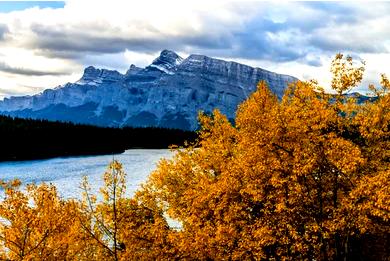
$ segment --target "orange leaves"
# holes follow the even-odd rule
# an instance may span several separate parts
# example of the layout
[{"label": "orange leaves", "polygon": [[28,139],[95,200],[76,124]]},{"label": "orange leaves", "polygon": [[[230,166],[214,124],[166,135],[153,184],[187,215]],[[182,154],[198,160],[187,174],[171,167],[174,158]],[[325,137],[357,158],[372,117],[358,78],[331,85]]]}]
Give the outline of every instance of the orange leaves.
[{"label": "orange leaves", "polygon": [[79,219],[82,226],[81,233],[89,240],[90,245],[84,250],[96,255],[95,260],[103,259],[108,260],[123,260],[156,259],[163,251],[168,244],[166,240],[168,236],[167,224],[161,213],[147,207],[149,204],[142,205],[134,199],[129,199],[125,197],[126,186],[125,185],[125,179],[126,175],[123,170],[121,164],[117,161],[112,161],[103,176],[104,180],[104,185],[100,190],[102,197],[102,201],[97,202],[90,194],[88,182],[84,181],[83,185],[85,192],[84,202],[81,207]]},{"label": "orange leaves", "polygon": [[[371,177],[366,177],[361,180],[359,185],[351,194],[351,198],[354,210],[353,211],[359,216],[359,221],[356,225],[365,233],[368,229],[374,230],[375,229],[390,229],[390,170],[384,170]],[[360,222],[362,218],[365,222],[364,223]]]},{"label": "orange leaves", "polygon": [[[277,98],[268,88],[265,82],[263,81],[258,84],[257,89],[247,100],[240,105],[237,111],[236,124],[237,128],[244,129],[254,127],[260,129],[270,127],[266,125],[271,118],[273,110],[277,104]],[[256,129],[252,129],[253,132]]]},{"label": "orange leaves", "polygon": [[355,67],[353,61],[352,57],[348,56],[344,58],[344,54],[337,54],[331,65],[331,71],[333,75],[331,85],[332,89],[336,91],[340,95],[350,90],[354,87],[361,82],[365,68],[364,67],[365,63],[363,61],[361,67]]},{"label": "orange leaves", "polygon": [[380,80],[381,85],[381,89],[379,89],[372,84],[369,85],[369,87],[370,91],[374,94],[379,98],[384,96],[389,92],[390,88],[390,82],[388,78],[385,74],[381,74],[381,82]]},{"label": "orange leaves", "polygon": [[25,191],[18,189],[19,182],[8,182],[3,184],[7,191],[5,198],[0,204],[0,258],[7,260],[114,260],[167,259],[175,251],[171,246],[168,227],[162,213],[149,208],[133,199],[128,199],[124,197],[125,189],[124,182],[125,176],[120,163],[113,161],[104,175],[105,185],[101,190],[103,201],[97,201],[95,195],[89,195],[88,184],[86,180],[82,183],[85,189],[85,202],[61,199],[52,185],[27,185]]},{"label": "orange leaves", "polygon": [[361,152],[359,148],[354,144],[350,141],[337,137],[329,137],[328,135],[328,139],[324,153],[328,162],[334,166],[337,170],[345,174],[350,174],[356,171],[357,167],[364,165],[365,161]]},{"label": "orange leaves", "polygon": [[[258,88],[238,109],[234,127],[217,110],[211,117],[201,116],[202,128],[198,147],[181,150],[173,160],[163,162],[151,176],[142,195],[150,194],[169,214],[183,222],[183,228],[178,233],[182,235],[180,245],[186,245],[185,250],[192,257],[200,259],[261,259],[311,259],[324,260],[349,256],[348,251],[358,251],[348,244],[348,238],[355,235],[351,226],[355,217],[351,209],[345,211],[354,190],[359,188],[361,178],[380,166],[385,167],[389,147],[387,129],[389,122],[385,109],[386,94],[380,103],[357,105],[353,99],[347,101],[340,96],[335,103],[334,96],[325,94],[314,81],[290,84],[281,102],[267,89],[265,82],[259,83]],[[356,68],[351,58],[337,55],[332,65],[333,78],[332,87],[341,95],[360,82],[364,71],[363,67]],[[387,202],[388,191],[384,191],[379,202]],[[378,134],[381,129],[381,143],[374,141],[374,133]],[[367,116],[378,114],[379,120]],[[375,153],[380,153],[380,157],[374,157]]]},{"label": "orange leaves", "polygon": [[76,245],[70,248],[72,242],[68,240],[76,233],[80,233],[75,220],[76,204],[71,201],[66,202],[59,199],[55,187],[46,185],[37,186],[33,185],[29,185],[26,192],[22,192],[18,190],[8,190],[6,197],[0,204],[0,214],[1,218],[0,233],[1,246],[0,251],[4,253],[7,258],[14,260],[51,259],[69,257],[80,251]]}]

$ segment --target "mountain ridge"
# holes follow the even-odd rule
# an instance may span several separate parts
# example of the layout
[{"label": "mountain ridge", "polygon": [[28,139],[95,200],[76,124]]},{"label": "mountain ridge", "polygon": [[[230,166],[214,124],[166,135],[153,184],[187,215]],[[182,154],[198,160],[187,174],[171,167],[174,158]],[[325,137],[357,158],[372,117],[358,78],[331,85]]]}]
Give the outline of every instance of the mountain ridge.
[{"label": "mountain ridge", "polygon": [[193,130],[197,128],[197,114],[200,109],[207,113],[218,107],[228,118],[233,119],[238,104],[247,98],[256,88],[257,83],[261,80],[265,80],[276,95],[280,98],[288,83],[296,81],[295,77],[280,74],[238,63],[209,57],[204,55],[192,54],[185,58],[181,57],[173,51],[163,50],[157,58],[149,65],[144,68],[132,64],[125,74],[112,70],[90,66],[86,67],[82,76],[79,80],[73,83],[67,83],[54,89],[47,89],[36,95],[5,98],[0,104],[0,114],[28,118],[67,121],[101,126],[118,127],[128,126],[137,127],[154,127],[175,128],[187,130]]}]

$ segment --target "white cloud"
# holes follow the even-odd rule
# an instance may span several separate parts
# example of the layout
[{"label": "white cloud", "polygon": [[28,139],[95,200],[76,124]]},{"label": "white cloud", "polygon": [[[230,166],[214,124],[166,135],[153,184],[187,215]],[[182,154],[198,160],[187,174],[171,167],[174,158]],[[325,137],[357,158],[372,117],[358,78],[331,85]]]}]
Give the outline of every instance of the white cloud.
[{"label": "white cloud", "polygon": [[139,67],[144,67],[150,64],[153,60],[158,54],[158,53],[153,54],[148,54],[131,51],[126,49],[124,55],[128,63],[129,64],[133,64]]},{"label": "white cloud", "polygon": [[[370,3],[370,8],[351,2],[325,2],[313,3],[280,1],[276,3],[255,1],[135,1],[113,0],[107,1],[85,0],[68,0],[63,9],[33,8],[22,11],[0,14],[0,23],[5,25],[0,36],[0,56],[2,64],[8,66],[8,73],[1,72],[0,95],[32,93],[70,81],[76,81],[85,66],[91,65],[116,69],[124,73],[131,63],[144,67],[151,62],[161,49],[172,49],[184,56],[194,52],[243,62],[281,73],[291,74],[301,79],[317,78],[324,86],[330,82],[329,63],[334,54],[339,51],[360,56],[367,61],[367,79],[377,81],[379,73],[388,67],[390,47],[390,3]],[[24,72],[55,72],[69,74],[54,76],[46,75],[40,76],[10,75],[10,68],[24,69]],[[40,87],[31,88],[25,86]]]}]

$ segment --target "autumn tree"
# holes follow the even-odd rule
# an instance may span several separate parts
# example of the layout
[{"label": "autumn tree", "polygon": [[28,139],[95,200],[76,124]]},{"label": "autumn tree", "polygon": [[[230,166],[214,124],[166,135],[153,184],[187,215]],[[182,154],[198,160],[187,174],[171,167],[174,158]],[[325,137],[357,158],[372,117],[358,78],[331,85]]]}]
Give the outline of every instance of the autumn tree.
[{"label": "autumn tree", "polygon": [[77,203],[72,200],[64,200],[60,199],[54,186],[43,184],[38,186],[34,185],[28,185],[23,191],[20,187],[20,182],[16,181],[3,182],[5,197],[0,203],[0,256],[2,260],[73,260],[83,252],[86,242],[80,235],[81,228],[76,217],[78,212]]},{"label": "autumn tree", "polygon": [[[381,96],[375,100],[360,105],[354,100],[344,95],[361,81],[364,70],[364,66],[357,66],[351,58],[338,54],[332,64],[332,87],[337,95],[326,94],[315,82],[297,82],[290,85],[281,101],[268,89],[265,82],[259,83],[258,88],[238,109],[234,126],[217,110],[210,116],[200,115],[201,126],[198,144],[179,150],[173,160],[163,160],[137,197],[142,200],[147,199],[157,204],[159,209],[180,222],[182,227],[177,237],[176,246],[182,258],[195,259],[232,259],[236,260],[255,259],[293,260],[300,259],[333,260],[352,259],[358,255],[370,256],[370,246],[358,247],[365,244],[365,237],[389,236],[389,194],[388,183],[389,161],[389,109],[388,80],[384,76],[382,80],[383,89],[375,92]],[[387,249],[379,255],[384,259],[390,255]],[[362,249],[368,249],[368,253],[362,253]]]},{"label": "autumn tree", "polygon": [[83,251],[89,254],[81,260],[144,260],[167,259],[174,250],[170,246],[167,240],[168,236],[168,226],[162,212],[154,211],[137,201],[125,196],[126,190],[126,175],[123,169],[122,164],[114,160],[110,164],[107,170],[103,176],[104,184],[100,191],[100,199],[91,192],[87,178],[85,178],[82,184],[84,191],[84,198],[81,204],[81,208],[79,219],[82,225],[81,234],[89,239],[90,243]]},{"label": "autumn tree", "polygon": [[122,165],[117,161],[113,161],[103,176],[104,184],[98,196],[91,193],[87,179],[83,180],[84,199],[80,201],[72,199],[61,199],[54,185],[42,184],[38,185],[30,184],[23,188],[18,180],[0,183],[4,190],[4,198],[0,203],[0,260],[141,260],[170,259],[175,256],[175,250],[170,243],[170,231],[162,212],[155,211],[157,208],[150,208],[140,202],[125,196],[126,187],[125,182],[126,175],[123,170]]}]

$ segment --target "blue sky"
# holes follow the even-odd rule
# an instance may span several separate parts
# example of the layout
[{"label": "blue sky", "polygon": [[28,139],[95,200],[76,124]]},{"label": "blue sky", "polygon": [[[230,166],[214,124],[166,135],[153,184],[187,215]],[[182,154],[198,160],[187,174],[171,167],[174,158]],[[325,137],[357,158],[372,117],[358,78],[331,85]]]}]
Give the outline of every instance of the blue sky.
[{"label": "blue sky", "polygon": [[140,1],[116,0],[68,0],[63,2],[0,2],[0,98],[15,95],[35,94],[46,88],[53,88],[60,84],[76,81],[80,78],[84,68],[90,65],[114,69],[124,73],[131,64],[142,66],[149,65],[162,49],[170,49],[185,57],[194,53],[235,61],[281,73],[289,74],[304,80],[317,79],[325,88],[329,86],[330,78],[329,66],[334,55],[339,52],[351,55],[358,60],[365,60],[367,65],[364,81],[357,89],[364,92],[369,82],[378,84],[379,73],[390,73],[390,2],[342,2],[236,1],[171,0],[161,1],[146,0]]},{"label": "blue sky", "polygon": [[19,11],[34,7],[43,8],[54,8],[52,9],[58,8],[62,8],[66,5],[64,1],[0,1],[0,13],[8,13],[14,11]]}]

